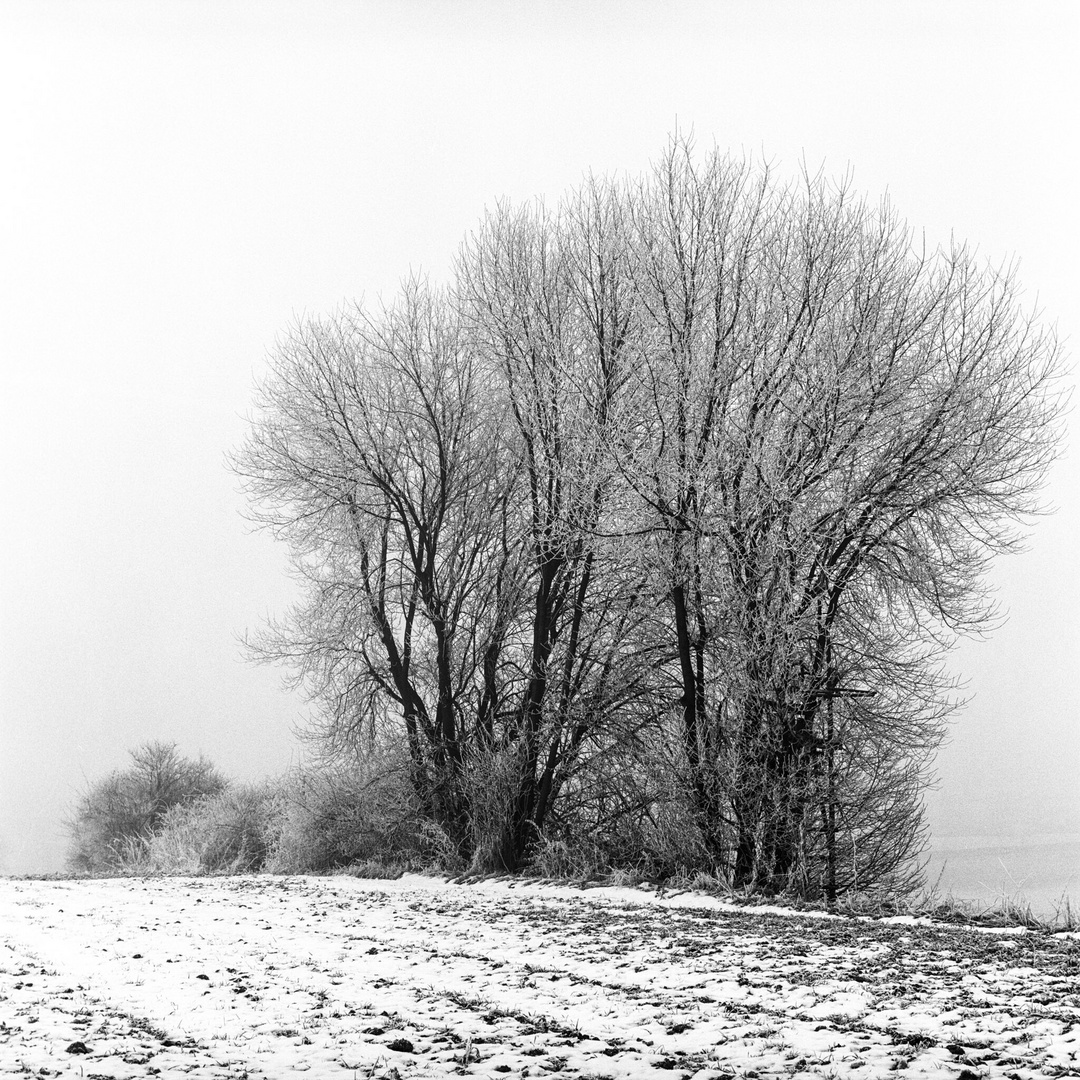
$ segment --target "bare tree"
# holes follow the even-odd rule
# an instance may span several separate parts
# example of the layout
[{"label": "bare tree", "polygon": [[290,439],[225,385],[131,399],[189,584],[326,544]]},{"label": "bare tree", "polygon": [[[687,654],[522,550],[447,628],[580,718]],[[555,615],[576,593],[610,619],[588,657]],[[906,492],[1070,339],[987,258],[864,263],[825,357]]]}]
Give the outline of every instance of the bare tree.
[{"label": "bare tree", "polygon": [[[767,174],[715,156],[697,170],[687,147],[676,143],[636,199],[642,255],[637,275],[655,338],[636,393],[649,420],[625,457],[625,472],[667,548],[672,627],[678,649],[685,753],[702,827],[718,860],[728,859],[736,885],[813,890],[823,875],[806,864],[819,832],[827,834],[824,892],[837,889],[838,833],[880,828],[881,791],[916,813],[911,797],[949,709],[939,659],[955,633],[979,630],[991,616],[982,586],[989,557],[1013,546],[1054,452],[1058,432],[1060,353],[1053,334],[1019,309],[1011,272],[979,268],[965,249],[919,253],[910,232],[885,205],[874,209],[818,178],[805,177],[802,187],[776,188]],[[916,839],[917,826],[892,833]],[[911,847],[898,844],[897,865]]]},{"label": "bare tree", "polygon": [[263,645],[266,655],[288,660],[322,706],[327,746],[355,745],[362,730],[387,732],[407,746],[419,805],[475,866],[521,867],[551,822],[595,834],[621,814],[636,837],[659,828],[658,793],[681,789],[697,837],[683,845],[741,887],[826,896],[903,876],[922,835],[919,796],[956,695],[942,662],[956,635],[986,629],[994,617],[983,586],[989,559],[1016,546],[1058,442],[1061,354],[1053,333],[1020,307],[1012,269],[982,268],[964,247],[925,252],[886,204],[872,206],[818,176],[778,185],[770,170],[714,154],[700,161],[678,140],[640,183],[590,179],[556,206],[498,207],[464,244],[447,294],[412,282],[398,303],[373,317],[356,310],[300,326],[279,346],[248,443],[236,460],[265,523],[287,540],[306,591],[303,605]]},{"label": "bare tree", "polygon": [[260,508],[257,517],[289,543],[306,596],[299,608],[259,644],[264,657],[288,660],[324,709],[323,736],[332,750],[355,742],[364,729],[400,723],[412,764],[414,786],[424,813],[446,830],[464,858],[471,856],[464,753],[471,739],[489,740],[503,700],[499,674],[508,627],[518,607],[516,570],[519,542],[510,519],[517,466],[502,437],[503,407],[442,296],[413,280],[398,303],[374,319],[357,310],[300,326],[280,345],[259,399],[260,413],[235,464]]},{"label": "bare tree", "polygon": [[621,709],[647,694],[648,662],[641,639],[643,576],[628,571],[615,549],[601,543],[602,523],[613,513],[611,441],[618,437],[620,392],[634,348],[637,326],[623,210],[611,186],[594,182],[551,214],[541,205],[492,213],[462,250],[458,264],[458,297],[478,346],[501,373],[519,439],[525,515],[522,522],[531,566],[529,580],[530,639],[526,681],[518,713],[505,732],[514,755],[512,806],[500,861],[510,869],[519,865],[542,828],[559,791],[593,738],[610,738]]},{"label": "bare tree", "polygon": [[[372,317],[356,310],[300,326],[278,347],[248,442],[234,462],[259,508],[257,518],[288,542],[306,594],[297,611],[257,644],[264,658],[288,661],[321,709],[320,741],[331,750],[357,746],[364,732],[399,730],[409,752],[420,812],[444,829],[465,861],[516,870],[526,858],[579,755],[612,726],[608,708],[635,681],[622,676],[633,660],[618,647],[638,613],[621,575],[611,575],[597,551],[590,525],[601,511],[603,486],[593,425],[603,426],[603,395],[590,405],[564,374],[565,360],[578,346],[559,336],[582,332],[559,313],[570,283],[562,270],[556,280],[533,281],[537,294],[524,298],[525,320],[537,319],[527,358],[497,363],[474,310],[468,328],[447,298],[413,281],[397,304]],[[494,230],[493,243],[506,244],[514,273],[524,273],[528,237]]]}]

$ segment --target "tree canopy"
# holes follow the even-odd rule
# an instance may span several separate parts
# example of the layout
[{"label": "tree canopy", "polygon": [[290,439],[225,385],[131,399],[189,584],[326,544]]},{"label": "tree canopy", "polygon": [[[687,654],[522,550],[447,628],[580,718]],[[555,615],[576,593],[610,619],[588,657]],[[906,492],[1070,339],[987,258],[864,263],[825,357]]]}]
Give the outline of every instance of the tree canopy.
[{"label": "tree canopy", "polygon": [[983,266],[964,245],[927,251],[886,202],[875,206],[817,175],[782,184],[769,168],[714,153],[701,158],[676,140],[646,178],[590,178],[555,207],[498,205],[464,242],[446,288],[410,279],[396,302],[374,313],[358,306],[297,325],[279,344],[260,390],[249,439],[235,458],[261,520],[289,545],[305,600],[259,643],[264,656],[287,661],[320,707],[322,739],[338,749],[384,738],[406,747],[423,812],[474,865],[515,869],[552,838],[605,845],[613,857],[699,864],[746,888],[828,896],[902,875],[921,838],[921,789],[956,696],[942,661],[955,635],[985,629],[994,614],[985,587],[989,559],[1018,545],[1060,437],[1062,354],[1052,329],[1021,306],[1013,268]]}]

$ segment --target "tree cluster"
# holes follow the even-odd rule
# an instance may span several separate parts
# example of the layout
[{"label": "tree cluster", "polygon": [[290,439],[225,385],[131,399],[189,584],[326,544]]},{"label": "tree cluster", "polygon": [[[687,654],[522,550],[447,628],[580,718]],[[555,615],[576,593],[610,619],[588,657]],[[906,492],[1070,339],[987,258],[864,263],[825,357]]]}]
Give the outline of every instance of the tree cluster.
[{"label": "tree cluster", "polygon": [[1053,333],[1020,307],[1012,269],[983,267],[964,246],[926,252],[886,203],[875,207],[817,176],[780,184],[768,169],[675,143],[643,180],[589,179],[557,205],[498,206],[463,243],[449,287],[409,280],[397,300],[374,313],[359,307],[297,324],[275,349],[246,444],[234,458],[262,522],[288,543],[304,601],[258,644],[264,656],[288,662],[319,708],[319,735],[331,752],[389,743],[407,751],[417,804],[466,862],[515,870],[550,839],[599,842],[619,860],[662,857],[650,840],[676,821],[688,840],[680,855],[744,888],[829,896],[895,878],[921,843],[921,789],[956,696],[942,660],[956,634],[980,630],[993,616],[984,585],[989,558],[1016,545],[1059,438],[1061,354]]}]

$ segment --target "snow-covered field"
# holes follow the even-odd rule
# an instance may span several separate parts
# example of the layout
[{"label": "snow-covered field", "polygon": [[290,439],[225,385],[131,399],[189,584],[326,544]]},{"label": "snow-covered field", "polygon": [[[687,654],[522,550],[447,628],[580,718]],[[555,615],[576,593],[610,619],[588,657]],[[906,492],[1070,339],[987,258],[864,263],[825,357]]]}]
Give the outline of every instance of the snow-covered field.
[{"label": "snow-covered field", "polygon": [[733,908],[706,897],[496,881],[465,885],[411,876],[395,881],[262,877],[73,881],[0,881],[0,1073],[125,1078],[187,1073],[199,1077],[423,1077],[444,1075],[590,1077],[876,1077],[897,1070],[907,1077],[1080,1076],[1080,942],[1063,936],[950,929],[901,920],[882,923]]}]

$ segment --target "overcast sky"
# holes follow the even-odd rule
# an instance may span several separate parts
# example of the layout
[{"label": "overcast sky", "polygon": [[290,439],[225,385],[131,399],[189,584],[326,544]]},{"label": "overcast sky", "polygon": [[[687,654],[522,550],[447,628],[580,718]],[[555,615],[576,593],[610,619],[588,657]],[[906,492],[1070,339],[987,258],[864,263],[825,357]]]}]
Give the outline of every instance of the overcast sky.
[{"label": "overcast sky", "polygon": [[[1080,292],[1077,174],[1079,5],[1068,3],[389,3],[17,3],[0,5],[0,439],[3,518],[0,543],[0,871],[56,870],[63,859],[62,813],[86,782],[123,763],[128,749],[148,739],[173,740],[239,778],[280,772],[301,755],[293,731],[306,706],[280,687],[280,673],[243,662],[237,637],[291,601],[283,549],[250,529],[224,455],[242,439],[254,382],[277,335],[298,313],[325,313],[346,299],[391,295],[410,268],[443,278],[459,240],[497,198],[556,197],[586,172],[639,173],[663,148],[676,123],[701,146],[764,154],[785,171],[822,164],[874,198],[888,189],[897,209],[934,244],[956,234],[994,261],[1017,255],[1030,304],[1040,304],[1077,356]],[[939,758],[940,789],[928,798],[935,838],[1080,833],[1080,754],[1076,678],[1080,656],[1080,477],[1074,433],[1046,494],[1059,512],[1035,525],[1028,553],[999,562],[994,578],[1009,619],[987,642],[964,644],[950,661],[973,695]]]}]

